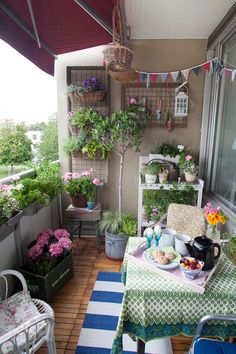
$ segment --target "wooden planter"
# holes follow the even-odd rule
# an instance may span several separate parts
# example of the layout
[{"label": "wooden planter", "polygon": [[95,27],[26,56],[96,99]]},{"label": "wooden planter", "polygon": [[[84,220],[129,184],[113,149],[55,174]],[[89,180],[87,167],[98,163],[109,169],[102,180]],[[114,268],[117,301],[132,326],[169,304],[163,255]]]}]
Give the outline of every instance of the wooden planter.
[{"label": "wooden planter", "polygon": [[25,278],[28,286],[28,288],[32,297],[41,299],[47,302],[49,302],[52,297],[63,287],[68,280],[72,278],[74,273],[73,269],[73,265],[72,254],[70,254],[66,257],[51,270],[47,275],[43,276],[36,274],[32,273],[28,271],[26,265],[19,269]]}]

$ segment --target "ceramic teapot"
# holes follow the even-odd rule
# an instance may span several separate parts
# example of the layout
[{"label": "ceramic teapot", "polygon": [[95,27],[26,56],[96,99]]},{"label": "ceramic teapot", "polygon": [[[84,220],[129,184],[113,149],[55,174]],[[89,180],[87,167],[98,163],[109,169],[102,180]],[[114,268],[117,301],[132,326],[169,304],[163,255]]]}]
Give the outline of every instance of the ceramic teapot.
[{"label": "ceramic teapot", "polygon": [[[202,261],[205,263],[203,269],[204,270],[209,270],[213,268],[214,266],[215,261],[219,258],[221,252],[221,248],[219,244],[217,243],[213,243],[212,239],[211,239],[204,235],[200,235],[202,236],[195,237],[194,240],[189,241],[185,243],[186,246],[191,257],[197,258],[197,259]],[[218,250],[216,257],[215,255],[215,248],[219,249]]]}]

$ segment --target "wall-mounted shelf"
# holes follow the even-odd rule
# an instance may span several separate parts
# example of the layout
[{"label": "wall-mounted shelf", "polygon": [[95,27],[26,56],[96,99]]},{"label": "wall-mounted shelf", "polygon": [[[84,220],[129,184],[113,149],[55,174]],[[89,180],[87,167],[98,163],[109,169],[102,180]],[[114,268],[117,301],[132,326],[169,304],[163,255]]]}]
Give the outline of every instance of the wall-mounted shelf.
[{"label": "wall-mounted shelf", "polygon": [[[147,112],[150,116],[149,126],[156,127],[167,127],[167,121],[166,112],[169,111],[171,118],[175,128],[183,128],[187,127],[187,117],[174,117],[175,105],[175,90],[179,85],[179,83],[157,83],[153,84],[147,89],[146,84],[142,83],[139,84],[135,83],[131,83],[129,84],[123,84],[121,88],[121,106],[123,110],[129,105],[130,98],[135,98],[137,102],[141,104],[145,107]],[[158,114],[158,110],[162,111]]]}]

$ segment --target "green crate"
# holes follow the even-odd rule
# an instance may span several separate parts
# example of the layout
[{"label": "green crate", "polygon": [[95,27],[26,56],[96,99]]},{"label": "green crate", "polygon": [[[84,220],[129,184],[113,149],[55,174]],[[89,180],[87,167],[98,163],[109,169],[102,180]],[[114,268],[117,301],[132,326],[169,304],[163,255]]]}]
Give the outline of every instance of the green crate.
[{"label": "green crate", "polygon": [[43,276],[32,273],[26,270],[24,270],[24,266],[18,270],[22,273],[26,280],[28,288],[32,297],[40,299],[49,302],[52,297],[57,294],[57,293],[65,284],[68,280],[72,278],[74,273],[73,269],[73,265],[72,254],[70,254],[67,256],[50,271],[47,275]]}]

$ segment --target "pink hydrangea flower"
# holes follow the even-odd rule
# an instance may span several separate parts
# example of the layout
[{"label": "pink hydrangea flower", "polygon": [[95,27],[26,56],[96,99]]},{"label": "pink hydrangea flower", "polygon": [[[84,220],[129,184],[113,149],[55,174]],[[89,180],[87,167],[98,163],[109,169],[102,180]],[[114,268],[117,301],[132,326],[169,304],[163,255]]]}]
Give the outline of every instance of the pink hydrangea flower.
[{"label": "pink hydrangea flower", "polygon": [[42,248],[36,243],[35,245],[31,247],[28,251],[28,255],[29,259],[34,260],[36,260],[42,253]]},{"label": "pink hydrangea flower", "polygon": [[186,161],[188,161],[192,160],[192,156],[191,155],[187,155],[185,158]]},{"label": "pink hydrangea flower", "polygon": [[68,250],[71,250],[72,248],[72,241],[67,237],[63,237],[59,239],[58,243],[64,248]]},{"label": "pink hydrangea flower", "polygon": [[52,243],[49,248],[49,253],[50,253],[52,257],[57,257],[61,255],[63,251],[63,247],[59,244],[59,242],[55,243]]},{"label": "pink hydrangea flower", "polygon": [[58,229],[54,231],[54,236],[59,240],[61,238],[69,238],[70,236],[69,232],[67,230],[63,229]]},{"label": "pink hydrangea flower", "polygon": [[0,190],[3,191],[8,191],[12,189],[12,186],[5,184],[1,185],[0,186]]},{"label": "pink hydrangea flower", "polygon": [[99,180],[101,179],[95,178],[94,178],[92,182],[94,185],[99,185],[101,181]]},{"label": "pink hydrangea flower", "polygon": [[135,98],[131,98],[130,100],[130,104],[136,104],[137,102]]},{"label": "pink hydrangea flower", "polygon": [[66,182],[72,178],[72,173],[70,172],[68,172],[64,174],[63,178],[64,182]]}]

